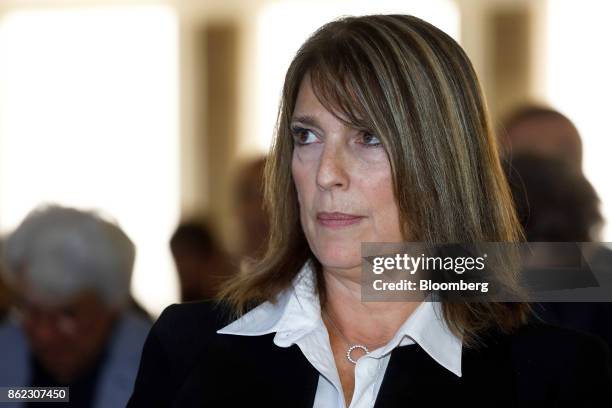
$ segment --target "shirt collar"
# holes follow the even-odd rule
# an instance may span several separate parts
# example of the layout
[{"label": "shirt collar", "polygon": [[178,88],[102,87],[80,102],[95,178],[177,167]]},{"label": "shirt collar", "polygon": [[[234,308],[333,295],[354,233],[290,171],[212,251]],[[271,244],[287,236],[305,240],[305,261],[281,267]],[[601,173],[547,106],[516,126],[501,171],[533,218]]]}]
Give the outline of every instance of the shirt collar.
[{"label": "shirt collar", "polygon": [[[310,260],[302,268],[293,281],[291,287],[281,293],[274,302],[265,302],[216,332],[220,334],[255,336],[276,333],[274,343],[281,347],[289,347],[318,327],[323,326],[319,300],[316,290],[315,274]],[[440,302],[425,301],[414,311],[387,345],[372,352],[372,357],[379,357],[390,353],[394,348],[402,345],[416,343],[438,363],[460,377],[461,371],[462,339],[451,332],[443,318]]]}]

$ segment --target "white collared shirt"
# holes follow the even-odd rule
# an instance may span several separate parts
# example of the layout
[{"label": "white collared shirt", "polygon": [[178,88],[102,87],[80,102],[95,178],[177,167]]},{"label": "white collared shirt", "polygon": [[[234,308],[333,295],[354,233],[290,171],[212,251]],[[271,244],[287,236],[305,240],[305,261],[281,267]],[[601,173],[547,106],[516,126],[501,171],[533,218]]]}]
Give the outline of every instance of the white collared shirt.
[{"label": "white collared shirt", "polygon": [[[273,342],[280,347],[289,347],[296,343],[306,358],[320,374],[314,404],[314,408],[327,407],[345,408],[346,404],[330,343],[328,333],[321,317],[320,302],[316,292],[315,275],[310,262],[306,262],[289,288],[280,294],[276,303],[267,302],[263,303],[228,325],[216,332],[220,334],[255,336],[276,333]],[[461,362],[462,340],[451,332],[442,317],[439,302],[423,302],[407,319],[387,344],[359,358],[355,367],[355,378],[354,391],[349,408],[368,408],[373,407],[393,349],[398,347],[416,343],[438,363],[456,375],[461,377]]]}]

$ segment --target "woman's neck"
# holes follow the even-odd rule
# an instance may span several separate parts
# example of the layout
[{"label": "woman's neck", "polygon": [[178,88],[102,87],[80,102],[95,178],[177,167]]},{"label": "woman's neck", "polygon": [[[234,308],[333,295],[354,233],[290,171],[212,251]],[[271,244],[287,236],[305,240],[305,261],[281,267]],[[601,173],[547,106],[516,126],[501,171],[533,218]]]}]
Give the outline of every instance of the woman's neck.
[{"label": "woman's neck", "polygon": [[350,342],[368,345],[379,345],[388,342],[410,315],[418,306],[420,302],[361,302],[361,267],[349,270],[323,269],[323,276],[325,281],[326,300],[322,310],[329,315],[344,337]]}]

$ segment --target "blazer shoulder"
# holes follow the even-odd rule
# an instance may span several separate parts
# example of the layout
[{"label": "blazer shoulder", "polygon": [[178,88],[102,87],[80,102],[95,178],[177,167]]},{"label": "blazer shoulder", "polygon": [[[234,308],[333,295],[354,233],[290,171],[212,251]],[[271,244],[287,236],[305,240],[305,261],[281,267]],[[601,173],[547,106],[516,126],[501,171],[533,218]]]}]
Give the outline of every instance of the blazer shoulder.
[{"label": "blazer shoulder", "polygon": [[187,363],[193,361],[193,357],[198,354],[200,350],[204,348],[216,331],[228,324],[232,317],[231,309],[226,303],[213,301],[200,301],[170,305],[164,310],[152,328],[152,332],[166,351],[173,359]]},{"label": "blazer shoulder", "polygon": [[[162,313],[151,329],[145,343],[133,393],[127,407],[132,407],[169,405],[184,381],[197,364],[202,355],[206,352],[217,330],[228,323],[232,315],[230,306],[222,302],[202,301],[168,306]],[[151,390],[159,390],[153,394]]]},{"label": "blazer shoulder", "polygon": [[[532,322],[524,325],[509,333],[502,333],[496,330],[491,330],[482,335],[482,345],[486,349],[496,349],[502,347],[508,347],[514,350],[527,353],[531,352],[545,357],[551,355],[556,355],[558,350],[565,350],[565,354],[573,354],[586,349],[595,349],[604,354],[610,351],[604,341],[598,337],[571,329],[556,326],[544,323],[536,323]],[[559,355],[555,356],[558,360]]]},{"label": "blazer shoulder", "polygon": [[555,381],[561,400],[602,401],[612,404],[612,364],[611,353],[606,343],[601,339],[595,336],[565,328],[544,324],[531,324],[521,329],[512,337],[512,357],[519,376],[524,381],[535,383],[543,381]]},{"label": "blazer shoulder", "polygon": [[602,340],[594,336],[568,329],[541,323],[529,323],[508,334],[492,330],[482,337],[482,346],[464,350],[464,373],[467,381],[479,387],[495,378],[491,386],[493,390],[497,384],[504,384],[500,392],[506,392],[516,398],[513,406],[559,405],[565,406],[572,402],[580,403],[579,406],[602,406],[601,401],[605,401],[606,406],[612,406],[612,374],[609,348]]},{"label": "blazer shoulder", "polygon": [[512,346],[515,350],[527,352],[529,350],[545,357],[550,357],[559,360],[564,360],[563,356],[570,357],[579,355],[583,356],[585,353],[598,355],[604,357],[610,357],[610,351],[606,343],[599,337],[567,328],[560,327],[542,323],[533,323],[524,326],[517,330],[511,337]]},{"label": "blazer shoulder", "polygon": [[171,337],[182,334],[188,334],[192,335],[196,332],[204,332],[212,330],[217,330],[227,324],[232,315],[230,307],[224,302],[210,301],[204,301],[190,302],[178,304],[173,304],[165,308],[161,315],[154,324],[160,334],[171,334]]}]

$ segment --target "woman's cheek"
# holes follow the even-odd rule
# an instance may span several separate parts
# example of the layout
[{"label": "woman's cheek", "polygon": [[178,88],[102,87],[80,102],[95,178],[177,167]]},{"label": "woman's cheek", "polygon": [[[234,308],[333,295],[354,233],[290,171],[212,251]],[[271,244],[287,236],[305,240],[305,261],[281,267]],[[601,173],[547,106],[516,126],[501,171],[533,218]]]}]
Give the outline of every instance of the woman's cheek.
[{"label": "woman's cheek", "polygon": [[307,145],[298,145],[294,147],[293,155],[293,159],[305,165],[314,166],[318,161],[323,149],[323,143],[318,143],[317,142]]},{"label": "woman's cheek", "polygon": [[356,158],[358,162],[377,168],[381,168],[388,167],[389,163],[389,159],[386,150],[381,146],[374,147],[365,145],[360,143],[354,143],[351,148],[352,152],[352,155]]},{"label": "woman's cheek", "polygon": [[299,209],[301,213],[306,213],[310,195],[312,194],[313,187],[311,184],[315,183],[315,181],[311,179],[310,168],[302,163],[298,163],[294,162],[292,165],[292,174],[295,186]]}]

